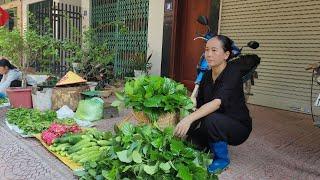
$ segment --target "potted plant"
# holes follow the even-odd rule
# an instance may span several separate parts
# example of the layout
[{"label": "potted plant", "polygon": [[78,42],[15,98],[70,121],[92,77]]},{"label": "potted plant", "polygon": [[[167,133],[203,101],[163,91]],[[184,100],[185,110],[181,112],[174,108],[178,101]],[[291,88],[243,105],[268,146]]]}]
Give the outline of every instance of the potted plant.
[{"label": "potted plant", "polygon": [[132,59],[131,59],[133,66],[134,70],[134,74],[136,78],[137,77],[144,75],[148,75],[149,71],[151,68],[151,63],[149,62],[152,56],[152,54],[149,55],[147,59],[144,53],[137,53],[135,54],[134,54]]},{"label": "potted plant", "polygon": [[87,80],[89,85],[92,85],[92,90],[94,90],[96,85],[99,84],[95,81],[104,81],[105,77],[110,75],[109,71],[115,57],[115,53],[111,50],[106,41],[99,39],[93,28],[89,30],[85,31],[81,37],[81,43],[77,43],[70,41],[72,40],[67,40],[63,41],[63,49],[66,53],[71,55],[67,58],[67,62],[72,64],[74,70]]},{"label": "potted plant", "polygon": [[62,50],[63,50],[69,55],[66,59],[66,61],[72,65],[72,68],[74,72],[78,72],[79,71],[81,67],[80,67],[82,59],[84,55],[84,52],[82,51],[81,44],[73,41],[71,40],[65,40],[61,42],[62,46]]},{"label": "potted plant", "polygon": [[45,34],[41,35],[35,30],[30,27],[27,27],[23,34],[17,29],[10,31],[4,28],[0,28],[0,44],[1,54],[11,60],[13,64],[17,66],[21,70],[22,74],[22,87],[18,88],[8,88],[7,92],[10,102],[13,107],[19,107],[32,108],[31,89],[27,87],[26,76],[28,70],[31,64],[42,64],[47,63],[44,61],[49,61],[52,56],[57,54],[56,44],[57,43],[50,33]]}]

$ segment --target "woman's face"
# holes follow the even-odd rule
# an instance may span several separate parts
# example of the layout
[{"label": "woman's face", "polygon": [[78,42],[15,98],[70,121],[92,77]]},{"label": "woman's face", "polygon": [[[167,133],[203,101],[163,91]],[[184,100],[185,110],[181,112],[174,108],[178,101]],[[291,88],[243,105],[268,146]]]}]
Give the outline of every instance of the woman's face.
[{"label": "woman's face", "polygon": [[212,38],[214,39],[209,40],[206,45],[205,52],[205,57],[209,65],[212,67],[218,66],[222,64],[222,63],[226,63],[226,61],[231,53],[229,51],[225,52],[224,51],[222,45],[222,43],[216,38]]},{"label": "woman's face", "polygon": [[8,67],[6,66],[4,67],[0,66],[0,74],[3,75],[8,73]]}]

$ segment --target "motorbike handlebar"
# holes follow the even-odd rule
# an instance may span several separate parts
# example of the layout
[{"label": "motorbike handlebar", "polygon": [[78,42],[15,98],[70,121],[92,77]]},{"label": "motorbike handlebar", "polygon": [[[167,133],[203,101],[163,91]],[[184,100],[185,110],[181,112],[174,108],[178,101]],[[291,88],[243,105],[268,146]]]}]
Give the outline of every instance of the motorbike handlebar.
[{"label": "motorbike handlebar", "polygon": [[309,64],[308,67],[305,68],[305,70],[309,70],[314,69],[312,70],[319,68],[320,66],[320,64],[319,63],[315,63],[313,64]]}]

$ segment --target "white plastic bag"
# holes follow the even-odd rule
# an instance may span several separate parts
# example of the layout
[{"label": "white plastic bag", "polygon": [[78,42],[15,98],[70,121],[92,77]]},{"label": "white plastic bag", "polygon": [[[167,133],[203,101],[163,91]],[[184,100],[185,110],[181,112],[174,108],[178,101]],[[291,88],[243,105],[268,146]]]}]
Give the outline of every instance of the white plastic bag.
[{"label": "white plastic bag", "polygon": [[41,91],[36,91],[32,93],[32,98],[33,106],[35,109],[39,109],[41,111],[50,110],[52,106],[52,99],[51,101],[52,93],[52,88],[45,88]]},{"label": "white plastic bag", "polygon": [[65,105],[62,107],[57,111],[56,110],[57,116],[58,119],[73,118],[75,113],[74,113],[72,109],[71,109],[66,105]]}]

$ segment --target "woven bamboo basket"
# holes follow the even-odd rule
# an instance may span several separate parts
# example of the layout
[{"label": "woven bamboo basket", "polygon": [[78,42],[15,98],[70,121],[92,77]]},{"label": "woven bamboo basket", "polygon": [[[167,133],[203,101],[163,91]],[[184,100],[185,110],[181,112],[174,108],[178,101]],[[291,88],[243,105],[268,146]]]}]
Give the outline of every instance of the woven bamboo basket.
[{"label": "woven bamboo basket", "polygon": [[52,110],[56,110],[60,108],[65,105],[66,105],[72,109],[74,111],[76,111],[77,108],[80,100],[81,100],[81,93],[88,90],[89,88],[89,86],[85,85],[84,86],[68,87],[57,87],[53,88],[52,97],[51,96],[52,104]]},{"label": "woven bamboo basket", "polygon": [[[176,113],[166,113],[162,115],[158,118],[157,124],[161,130],[162,128],[162,130],[169,126],[176,126],[176,125],[178,122],[178,117]],[[144,112],[141,112],[133,111],[133,115],[138,122],[138,123],[143,124],[150,124],[150,120],[149,119]]]}]

